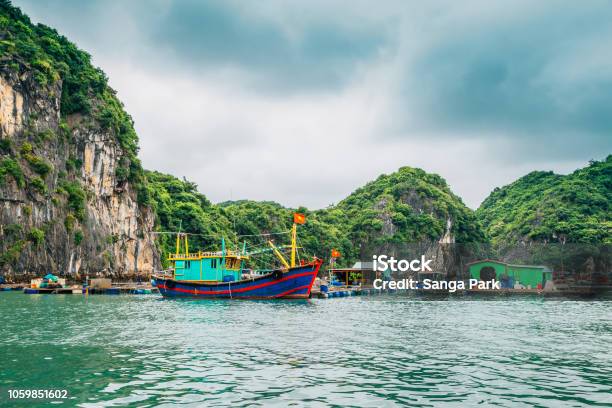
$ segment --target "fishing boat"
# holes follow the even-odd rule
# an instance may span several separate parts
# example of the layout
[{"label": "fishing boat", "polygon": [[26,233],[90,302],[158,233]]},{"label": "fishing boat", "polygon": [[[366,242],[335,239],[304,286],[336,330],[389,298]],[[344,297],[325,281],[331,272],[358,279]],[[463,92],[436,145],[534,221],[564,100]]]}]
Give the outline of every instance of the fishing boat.
[{"label": "fishing boat", "polygon": [[[295,214],[293,226],[291,231],[290,260],[286,260],[281,251],[270,239],[268,242],[269,248],[247,252],[245,241],[241,250],[227,249],[223,238],[220,251],[204,252],[189,252],[188,233],[178,233],[176,239],[176,252],[168,255],[168,259],[172,265],[171,275],[157,275],[155,279],[157,288],[164,297],[224,298],[233,299],[300,299],[309,298],[313,284],[323,261],[315,257],[309,261],[297,260],[297,225],[305,223],[305,217],[301,214]],[[252,255],[270,250],[278,259],[283,267],[274,268],[263,273],[258,273],[246,267]]]}]

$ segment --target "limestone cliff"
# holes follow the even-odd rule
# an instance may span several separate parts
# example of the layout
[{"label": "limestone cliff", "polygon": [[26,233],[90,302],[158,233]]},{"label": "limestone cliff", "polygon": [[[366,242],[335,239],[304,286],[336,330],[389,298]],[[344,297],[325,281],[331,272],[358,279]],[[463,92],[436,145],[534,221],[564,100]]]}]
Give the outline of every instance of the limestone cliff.
[{"label": "limestone cliff", "polygon": [[[137,176],[143,171],[136,157],[135,136],[131,121],[109,87],[103,74],[89,64],[89,56],[47,27],[34,25],[15,8],[2,4],[0,43],[0,273],[22,279],[50,272],[78,277],[84,274],[114,276],[151,273],[159,265],[159,257],[150,231],[154,223],[154,215],[147,202],[145,181]],[[63,54],[52,48],[46,49],[46,43],[59,49]],[[32,55],[25,52],[34,48],[36,52]]]}]

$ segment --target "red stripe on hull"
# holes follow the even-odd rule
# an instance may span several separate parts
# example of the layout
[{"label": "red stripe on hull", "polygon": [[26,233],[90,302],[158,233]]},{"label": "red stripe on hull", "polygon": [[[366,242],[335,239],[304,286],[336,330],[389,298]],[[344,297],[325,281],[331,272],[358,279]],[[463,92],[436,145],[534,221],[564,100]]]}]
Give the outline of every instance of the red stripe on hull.
[{"label": "red stripe on hull", "polygon": [[272,285],[289,280],[300,277],[304,276],[313,275],[313,282],[314,280],[314,275],[316,275],[316,271],[310,271],[310,272],[299,274],[294,275],[289,277],[285,277],[276,281],[272,281],[253,286],[231,290],[205,291],[200,291],[198,293],[197,289],[192,290],[180,288],[167,288],[164,284],[157,287],[173,291],[192,294],[200,295],[211,295],[230,294],[246,292],[260,288]]},{"label": "red stripe on hull", "polygon": [[[276,298],[299,299],[309,298],[312,286],[321,265],[321,261],[319,260],[312,265],[314,269],[309,271],[283,277],[277,280],[268,281],[257,285],[241,287],[235,289],[231,289],[232,283],[224,283],[219,285],[228,286],[228,289],[218,290],[210,290],[194,288],[195,289],[189,289],[182,287],[168,287],[165,282],[162,284],[158,284],[158,288],[162,290],[163,295],[164,291],[178,293],[183,293],[187,296],[192,296],[201,298],[214,297],[218,295],[228,295],[232,298],[249,299],[272,299]],[[279,294],[267,296],[249,296],[248,293],[252,291],[302,277],[306,277],[311,276],[309,284],[290,289]],[[238,286],[246,282],[236,282],[232,284]],[[307,293],[294,293],[304,289]],[[179,281],[175,283],[181,284]]]}]

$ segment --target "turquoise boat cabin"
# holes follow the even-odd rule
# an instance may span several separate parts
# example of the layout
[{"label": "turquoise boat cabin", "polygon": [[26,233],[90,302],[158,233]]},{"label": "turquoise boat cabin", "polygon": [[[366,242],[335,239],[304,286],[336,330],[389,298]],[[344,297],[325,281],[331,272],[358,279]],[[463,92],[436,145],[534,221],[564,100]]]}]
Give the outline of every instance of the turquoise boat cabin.
[{"label": "turquoise boat cabin", "polygon": [[468,264],[468,268],[470,279],[487,280],[494,279],[500,281],[503,288],[517,288],[522,287],[529,289],[544,288],[547,281],[552,280],[552,272],[548,267],[541,265],[522,265],[505,263],[500,261],[486,259]]},{"label": "turquoise boat cabin", "polygon": [[206,252],[200,251],[192,253],[189,252],[187,239],[185,235],[185,252],[179,252],[179,240],[177,237],[177,252],[173,254],[169,254],[168,259],[174,263],[174,280],[179,281],[204,282],[227,282],[240,281],[242,277],[242,272],[245,267],[249,257],[246,252],[246,247],[241,251],[236,251],[225,248],[225,241],[222,242],[222,251]]},{"label": "turquoise boat cabin", "polygon": [[[269,248],[247,252],[246,241],[242,246],[242,250],[226,248],[225,239],[221,241],[221,251],[197,252],[189,252],[188,234],[178,232],[176,240],[176,252],[168,254],[168,259],[173,265],[173,280],[178,281],[206,283],[233,282],[241,281],[243,277],[243,271],[250,277],[263,275],[257,271],[246,268],[251,255],[272,252],[279,260],[287,271],[297,265],[297,223],[304,223],[295,221],[295,215],[291,235],[291,245],[276,246],[272,241],[268,240]],[[290,260],[285,259],[281,251],[283,249],[290,249]],[[269,274],[273,270],[268,270],[264,272]]]}]

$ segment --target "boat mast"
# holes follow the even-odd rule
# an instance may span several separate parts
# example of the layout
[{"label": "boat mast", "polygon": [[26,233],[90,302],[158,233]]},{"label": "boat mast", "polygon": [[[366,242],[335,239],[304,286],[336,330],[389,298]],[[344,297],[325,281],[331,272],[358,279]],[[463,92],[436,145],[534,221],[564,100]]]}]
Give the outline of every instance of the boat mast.
[{"label": "boat mast", "polygon": [[295,267],[296,252],[296,248],[297,244],[296,245],[297,235],[297,225],[294,221],[292,229],[291,242],[291,267]]}]

